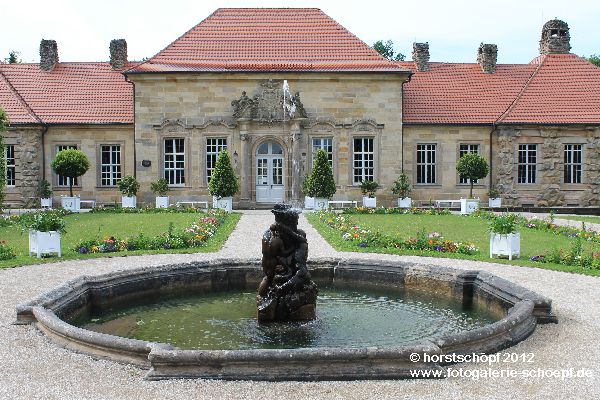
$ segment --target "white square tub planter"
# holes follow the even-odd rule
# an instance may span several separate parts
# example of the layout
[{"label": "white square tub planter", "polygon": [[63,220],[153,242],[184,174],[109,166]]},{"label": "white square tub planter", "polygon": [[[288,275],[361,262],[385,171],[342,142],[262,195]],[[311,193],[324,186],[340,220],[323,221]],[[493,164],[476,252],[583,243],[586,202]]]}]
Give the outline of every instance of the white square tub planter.
[{"label": "white square tub planter", "polygon": [[214,196],[213,197],[213,208],[219,208],[229,212],[233,211],[232,210],[233,202],[232,197],[226,197],[218,198]]},{"label": "white square tub planter", "polygon": [[60,258],[62,256],[61,247],[61,241],[60,232],[55,231],[45,232],[30,230],[29,233],[29,255],[36,254],[37,258],[41,258],[41,254],[57,253]]},{"label": "white square tub planter", "polygon": [[500,208],[502,203],[502,199],[500,198],[489,198],[489,208]]},{"label": "white square tub planter", "polygon": [[327,198],[315,198],[314,201],[314,207],[313,207],[315,211],[325,210],[329,208],[329,202]]},{"label": "white square tub planter", "polygon": [[155,207],[158,208],[168,208],[169,206],[169,196],[157,196],[155,199]]},{"label": "white square tub planter", "polygon": [[137,197],[135,196],[122,196],[122,207],[125,208],[136,208],[137,201]]},{"label": "white square tub planter", "polygon": [[493,258],[493,254],[494,255],[508,256],[509,260],[512,260],[515,255],[517,259],[520,257],[520,234],[518,231],[517,233],[505,234],[501,234],[491,233],[490,238],[490,258]]},{"label": "white square tub planter", "polygon": [[398,198],[398,207],[401,208],[411,208],[412,204],[412,199],[407,197],[405,198]]},{"label": "white square tub planter", "polygon": [[461,206],[461,214],[463,215],[467,214],[471,214],[478,210],[479,208],[479,199],[465,199],[461,198],[460,200]]},{"label": "white square tub planter", "polygon": [[307,209],[314,209],[315,207],[315,197],[305,196],[305,201],[304,208]]},{"label": "white square tub planter", "polygon": [[80,201],[81,201],[80,197],[78,196],[72,196],[74,197],[66,196],[61,196],[61,206],[63,209],[68,210],[74,212],[79,212],[81,207]]},{"label": "white square tub planter", "polygon": [[376,208],[376,197],[366,197],[366,196],[362,198],[363,206],[369,208]]},{"label": "white square tub planter", "polygon": [[40,201],[41,208],[48,208],[48,209],[52,208],[52,198],[41,198]]}]

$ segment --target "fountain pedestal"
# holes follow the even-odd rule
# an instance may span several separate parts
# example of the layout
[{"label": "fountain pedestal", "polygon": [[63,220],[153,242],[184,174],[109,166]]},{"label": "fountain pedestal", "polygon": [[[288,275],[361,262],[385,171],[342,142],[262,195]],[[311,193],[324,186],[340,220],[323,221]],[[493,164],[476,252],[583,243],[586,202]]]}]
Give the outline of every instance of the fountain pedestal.
[{"label": "fountain pedestal", "polygon": [[275,221],[264,234],[262,240],[262,268],[265,276],[259,286],[257,298],[257,317],[260,322],[295,320],[310,320],[316,317],[316,299],[318,292],[316,285],[312,280],[306,264],[308,253],[308,245],[305,232],[297,227],[300,210],[284,204],[277,204],[272,211],[275,216]]}]

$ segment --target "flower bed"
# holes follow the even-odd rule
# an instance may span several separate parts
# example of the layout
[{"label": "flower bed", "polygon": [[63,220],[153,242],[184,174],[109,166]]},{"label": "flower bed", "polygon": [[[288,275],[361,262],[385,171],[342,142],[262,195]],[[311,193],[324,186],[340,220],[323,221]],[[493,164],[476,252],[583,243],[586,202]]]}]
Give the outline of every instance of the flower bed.
[{"label": "flower bed", "polygon": [[428,234],[424,231],[420,232],[414,237],[403,239],[386,235],[380,232],[375,232],[361,227],[353,223],[347,215],[340,215],[330,211],[322,211],[317,214],[321,221],[342,234],[342,239],[356,243],[358,247],[368,247],[372,246],[376,247],[426,251],[450,253],[457,253],[469,255],[475,254],[480,251],[474,244],[470,243],[455,242],[444,239],[440,233],[434,232]]},{"label": "flower bed", "polygon": [[0,260],[7,260],[12,259],[16,257],[16,254],[14,250],[10,247],[6,241],[2,240],[0,240]]},{"label": "flower bed", "polygon": [[582,245],[583,237],[578,237],[573,242],[571,246],[567,249],[555,249],[544,254],[531,257],[530,260],[535,262],[546,263],[552,263],[559,264],[587,269],[600,269],[600,252],[596,250],[585,252]]},{"label": "flower bed", "polygon": [[126,251],[143,250],[178,249],[200,247],[211,237],[215,234],[218,228],[225,220],[225,218],[228,213],[219,209],[210,210],[201,218],[190,226],[180,231],[175,231],[172,222],[169,226],[168,231],[160,235],[153,237],[148,237],[141,233],[137,237],[121,238],[114,236],[108,236],[101,239],[97,238],[80,241],[73,250],[81,254],[94,253],[105,253]]},{"label": "flower bed", "polygon": [[168,207],[162,208],[163,207],[157,208],[153,206],[148,206],[141,208],[124,208],[119,204],[112,207],[96,207],[90,210],[90,213],[122,213],[133,214],[154,213],[158,214],[181,213],[202,213],[206,212],[204,208],[189,207],[181,205],[180,206],[172,205]]}]

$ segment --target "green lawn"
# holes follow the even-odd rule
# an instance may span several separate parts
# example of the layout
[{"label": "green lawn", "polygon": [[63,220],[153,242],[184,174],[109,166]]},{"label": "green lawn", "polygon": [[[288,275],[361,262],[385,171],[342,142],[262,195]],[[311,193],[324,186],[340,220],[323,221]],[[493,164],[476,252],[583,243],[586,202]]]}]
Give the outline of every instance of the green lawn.
[{"label": "green lawn", "polygon": [[557,219],[564,219],[578,221],[588,222],[593,223],[600,224],[600,216],[569,216],[555,215],[556,220]]},{"label": "green lawn", "polygon": [[220,249],[239,221],[240,215],[233,213],[227,216],[225,221],[218,229],[216,235],[211,238],[201,247],[171,250],[140,250],[109,253],[79,254],[72,249],[80,240],[85,239],[101,238],[112,235],[120,238],[137,236],[141,232],[148,237],[156,236],[168,230],[169,224],[173,223],[175,229],[182,229],[203,217],[205,213],[81,213],[68,215],[65,218],[67,232],[62,235],[61,242],[63,256],[60,260],[57,256],[38,258],[28,256],[28,233],[22,232],[19,226],[0,227],[0,240],[7,240],[8,244],[16,251],[17,257],[13,259],[0,261],[0,269],[30,264],[53,262],[65,260],[105,257],[113,257],[144,254],[172,253],[214,252]]},{"label": "green lawn", "polygon": [[[339,232],[319,220],[316,214],[308,213],[307,218],[310,222],[334,248],[340,251],[365,252],[414,255],[435,257],[458,258],[486,261],[492,261],[489,257],[489,234],[487,230],[488,222],[479,218],[454,215],[428,215],[394,214],[381,215],[373,214],[365,214],[349,215],[351,221],[361,227],[405,239],[416,236],[419,231],[424,229],[426,233],[438,232],[446,239],[458,242],[472,242],[481,250],[478,254],[472,255],[455,254],[425,251],[391,249],[372,247],[361,248],[354,242],[343,240]],[[528,259],[533,256],[542,254],[546,251],[558,248],[568,249],[574,239],[544,231],[521,228],[521,259],[515,260],[499,259],[495,257],[494,262],[506,263],[600,276],[600,271],[572,266],[557,264],[533,262]],[[584,242],[584,250],[591,250],[594,245],[588,242]],[[595,246],[600,250],[600,245]]]}]

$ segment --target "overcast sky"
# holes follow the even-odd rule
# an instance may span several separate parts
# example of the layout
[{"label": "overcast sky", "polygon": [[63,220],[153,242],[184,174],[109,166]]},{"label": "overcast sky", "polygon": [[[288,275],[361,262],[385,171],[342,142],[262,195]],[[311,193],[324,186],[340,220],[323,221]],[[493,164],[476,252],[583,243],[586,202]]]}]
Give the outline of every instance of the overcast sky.
[{"label": "overcast sky", "polygon": [[538,55],[538,43],[543,23],[556,17],[567,22],[570,28],[572,52],[581,55],[600,54],[600,35],[598,27],[600,12],[600,1],[596,0],[459,0],[389,1],[367,0],[285,0],[242,1],[238,0],[163,0],[30,0],[26,2],[14,1],[2,2],[2,19],[0,23],[0,58],[6,57],[11,50],[19,51],[24,62],[39,62],[39,43],[42,38],[57,40],[60,61],[104,61],[109,59],[108,44],[112,38],[125,38],[128,43],[129,60],[138,60],[152,56],[203,19],[219,7],[318,7],[371,46],[378,39],[392,39],[395,49],[410,57],[413,42],[429,42],[432,61],[461,62],[474,62],[479,42],[494,43],[499,46],[499,63],[526,63]]}]

